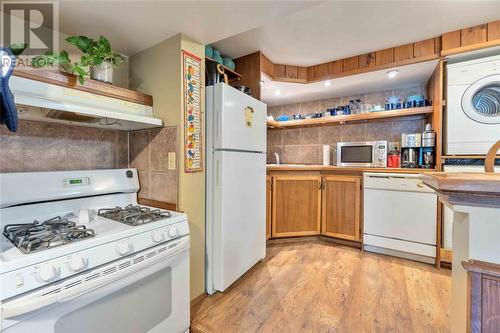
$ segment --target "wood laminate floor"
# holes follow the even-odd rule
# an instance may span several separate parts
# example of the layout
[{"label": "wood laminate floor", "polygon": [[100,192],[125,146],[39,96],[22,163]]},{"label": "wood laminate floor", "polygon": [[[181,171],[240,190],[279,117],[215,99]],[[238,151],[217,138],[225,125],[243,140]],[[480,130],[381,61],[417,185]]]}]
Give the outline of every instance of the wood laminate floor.
[{"label": "wood laminate floor", "polygon": [[345,333],[372,332],[449,332],[449,308],[451,281],[449,270],[438,270],[432,266],[402,259],[369,253],[347,247],[316,241],[274,245],[268,246],[266,259],[257,265],[226,292],[207,297],[193,306],[191,311],[192,321],[191,332],[213,333],[236,332],[246,333],[259,332],[287,333],[304,332],[341,332]]}]

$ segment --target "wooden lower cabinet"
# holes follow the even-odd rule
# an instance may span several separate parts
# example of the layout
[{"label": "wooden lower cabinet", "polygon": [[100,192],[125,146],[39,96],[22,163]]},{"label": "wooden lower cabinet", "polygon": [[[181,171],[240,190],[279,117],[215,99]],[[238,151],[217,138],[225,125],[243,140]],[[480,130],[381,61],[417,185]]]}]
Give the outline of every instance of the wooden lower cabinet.
[{"label": "wooden lower cabinet", "polygon": [[272,213],[272,177],[270,176],[266,176],[266,240],[270,238],[271,236]]},{"label": "wooden lower cabinet", "polygon": [[351,176],[324,176],[322,188],[322,212],[321,216],[322,224],[322,234],[328,236],[336,237],[356,241],[360,241],[361,187],[361,177]]},{"label": "wooden lower cabinet", "polygon": [[321,185],[321,176],[276,175],[272,177],[273,182],[272,189],[272,237],[283,237],[298,236],[317,235],[320,233]]}]

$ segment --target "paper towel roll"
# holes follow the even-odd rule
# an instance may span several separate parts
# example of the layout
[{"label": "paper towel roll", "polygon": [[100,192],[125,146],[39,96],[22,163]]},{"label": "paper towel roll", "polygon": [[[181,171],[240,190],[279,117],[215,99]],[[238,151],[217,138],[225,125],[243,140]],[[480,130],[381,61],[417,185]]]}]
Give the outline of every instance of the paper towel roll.
[{"label": "paper towel roll", "polygon": [[323,165],[327,166],[330,165],[330,146],[328,145],[323,145]]}]

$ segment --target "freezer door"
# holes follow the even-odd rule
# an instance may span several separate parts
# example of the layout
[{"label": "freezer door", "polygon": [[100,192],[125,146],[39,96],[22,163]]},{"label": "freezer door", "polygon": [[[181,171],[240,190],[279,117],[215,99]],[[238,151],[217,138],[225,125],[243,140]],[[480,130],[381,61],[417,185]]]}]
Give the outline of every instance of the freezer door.
[{"label": "freezer door", "polygon": [[266,152],[266,125],[267,105],[261,102],[224,83],[219,83],[213,87],[213,128],[208,130],[213,132],[213,145],[215,150],[234,150]]},{"label": "freezer door", "polygon": [[223,291],[228,287],[260,260],[265,257],[266,247],[265,185],[266,178],[265,163],[265,154],[259,153],[251,153],[219,151],[214,153],[213,212],[213,234],[212,238],[213,254],[213,264],[208,266],[213,268],[213,286],[215,290]]}]

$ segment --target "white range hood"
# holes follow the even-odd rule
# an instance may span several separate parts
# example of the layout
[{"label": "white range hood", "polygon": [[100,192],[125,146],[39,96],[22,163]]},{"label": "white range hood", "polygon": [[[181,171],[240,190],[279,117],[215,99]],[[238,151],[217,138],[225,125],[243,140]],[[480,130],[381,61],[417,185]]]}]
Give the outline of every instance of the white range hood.
[{"label": "white range hood", "polygon": [[72,124],[81,126],[96,127],[130,131],[164,126],[162,120],[153,116],[153,108],[150,106],[69,88],[16,76],[12,76],[10,80],[10,87],[17,105],[20,119],[48,122]]}]

